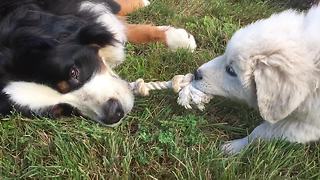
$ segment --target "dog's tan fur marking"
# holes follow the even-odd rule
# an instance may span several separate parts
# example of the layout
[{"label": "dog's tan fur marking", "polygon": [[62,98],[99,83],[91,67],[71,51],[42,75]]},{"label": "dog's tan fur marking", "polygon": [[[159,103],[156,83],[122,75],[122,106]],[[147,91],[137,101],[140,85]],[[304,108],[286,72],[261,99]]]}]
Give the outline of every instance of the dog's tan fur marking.
[{"label": "dog's tan fur marking", "polygon": [[160,42],[164,44],[166,44],[166,37],[165,30],[163,30],[155,26],[143,24],[127,24],[127,33],[126,31],[127,37],[129,42],[140,44],[151,42]]},{"label": "dog's tan fur marking", "polygon": [[68,93],[70,90],[70,84],[69,86],[68,82],[64,81],[59,82],[57,85],[57,89],[58,87],[59,92],[64,93]]}]

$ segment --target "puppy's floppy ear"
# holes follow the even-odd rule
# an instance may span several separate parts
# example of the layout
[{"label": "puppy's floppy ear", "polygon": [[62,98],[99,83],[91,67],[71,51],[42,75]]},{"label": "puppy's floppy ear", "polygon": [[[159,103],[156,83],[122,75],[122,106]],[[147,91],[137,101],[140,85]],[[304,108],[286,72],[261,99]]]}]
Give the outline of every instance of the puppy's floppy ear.
[{"label": "puppy's floppy ear", "polygon": [[86,45],[94,44],[98,45],[102,47],[107,46],[105,45],[110,44],[115,40],[113,35],[112,33],[108,31],[108,29],[100,24],[96,23],[85,26],[86,27],[81,28],[81,29],[78,34],[77,38],[80,42],[81,44]]},{"label": "puppy's floppy ear", "polygon": [[312,87],[309,82],[315,82],[312,78],[312,66],[307,64],[307,62],[296,59],[287,59],[291,56],[284,56],[279,53],[275,53],[270,55],[255,57],[255,63],[256,65],[253,73],[256,86],[257,103],[261,116],[267,121],[274,123],[285,118],[295,110],[306,98],[311,91]]}]

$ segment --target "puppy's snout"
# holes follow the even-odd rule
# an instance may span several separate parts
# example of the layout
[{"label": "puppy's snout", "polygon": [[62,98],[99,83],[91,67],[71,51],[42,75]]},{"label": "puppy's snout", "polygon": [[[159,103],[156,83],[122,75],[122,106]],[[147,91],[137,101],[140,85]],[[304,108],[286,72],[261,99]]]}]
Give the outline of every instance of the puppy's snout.
[{"label": "puppy's snout", "polygon": [[124,117],[124,111],[122,106],[120,102],[117,100],[113,98],[111,99],[110,99],[103,105],[104,117],[102,120],[103,123],[110,125],[117,123]]},{"label": "puppy's snout", "polygon": [[202,80],[203,79],[202,72],[200,70],[196,70],[194,73],[194,80]]}]

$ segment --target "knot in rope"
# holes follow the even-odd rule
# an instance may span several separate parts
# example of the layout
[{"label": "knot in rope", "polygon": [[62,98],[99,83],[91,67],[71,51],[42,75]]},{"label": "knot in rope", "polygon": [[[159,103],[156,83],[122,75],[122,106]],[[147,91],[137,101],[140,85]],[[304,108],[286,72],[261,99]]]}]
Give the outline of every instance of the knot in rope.
[{"label": "knot in rope", "polygon": [[171,81],[164,81],[150,82],[146,83],[143,79],[139,79],[134,82],[130,83],[131,88],[133,92],[135,95],[144,96],[149,96],[151,90],[157,90],[172,89],[175,93],[179,93],[178,102],[181,105],[188,109],[191,109],[192,104],[197,106],[200,110],[204,110],[204,104],[208,103],[211,100],[212,96],[206,94],[192,86],[192,83],[193,75],[189,73],[190,74],[182,75],[177,75],[173,77]]},{"label": "knot in rope", "polygon": [[144,96],[149,96],[151,90],[156,90],[173,89],[174,92],[177,93],[183,88],[189,84],[191,83],[193,76],[192,74],[189,74],[185,75],[177,75],[173,77],[171,81],[161,81],[151,82],[145,83],[143,79],[139,79],[134,82],[130,83],[131,88],[133,92],[135,95]]}]

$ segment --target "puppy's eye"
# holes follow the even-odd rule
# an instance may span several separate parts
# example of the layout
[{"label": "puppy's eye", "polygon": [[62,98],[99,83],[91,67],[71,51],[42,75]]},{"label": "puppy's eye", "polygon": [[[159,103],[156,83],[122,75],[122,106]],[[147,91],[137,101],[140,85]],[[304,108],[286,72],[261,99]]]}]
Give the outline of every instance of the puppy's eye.
[{"label": "puppy's eye", "polygon": [[70,73],[69,74],[70,78],[77,80],[79,80],[80,74],[80,73],[79,69],[75,66],[73,66],[72,68],[71,66]]},{"label": "puppy's eye", "polygon": [[234,70],[229,64],[227,67],[226,65],[226,72],[231,76],[236,77],[237,75]]}]

